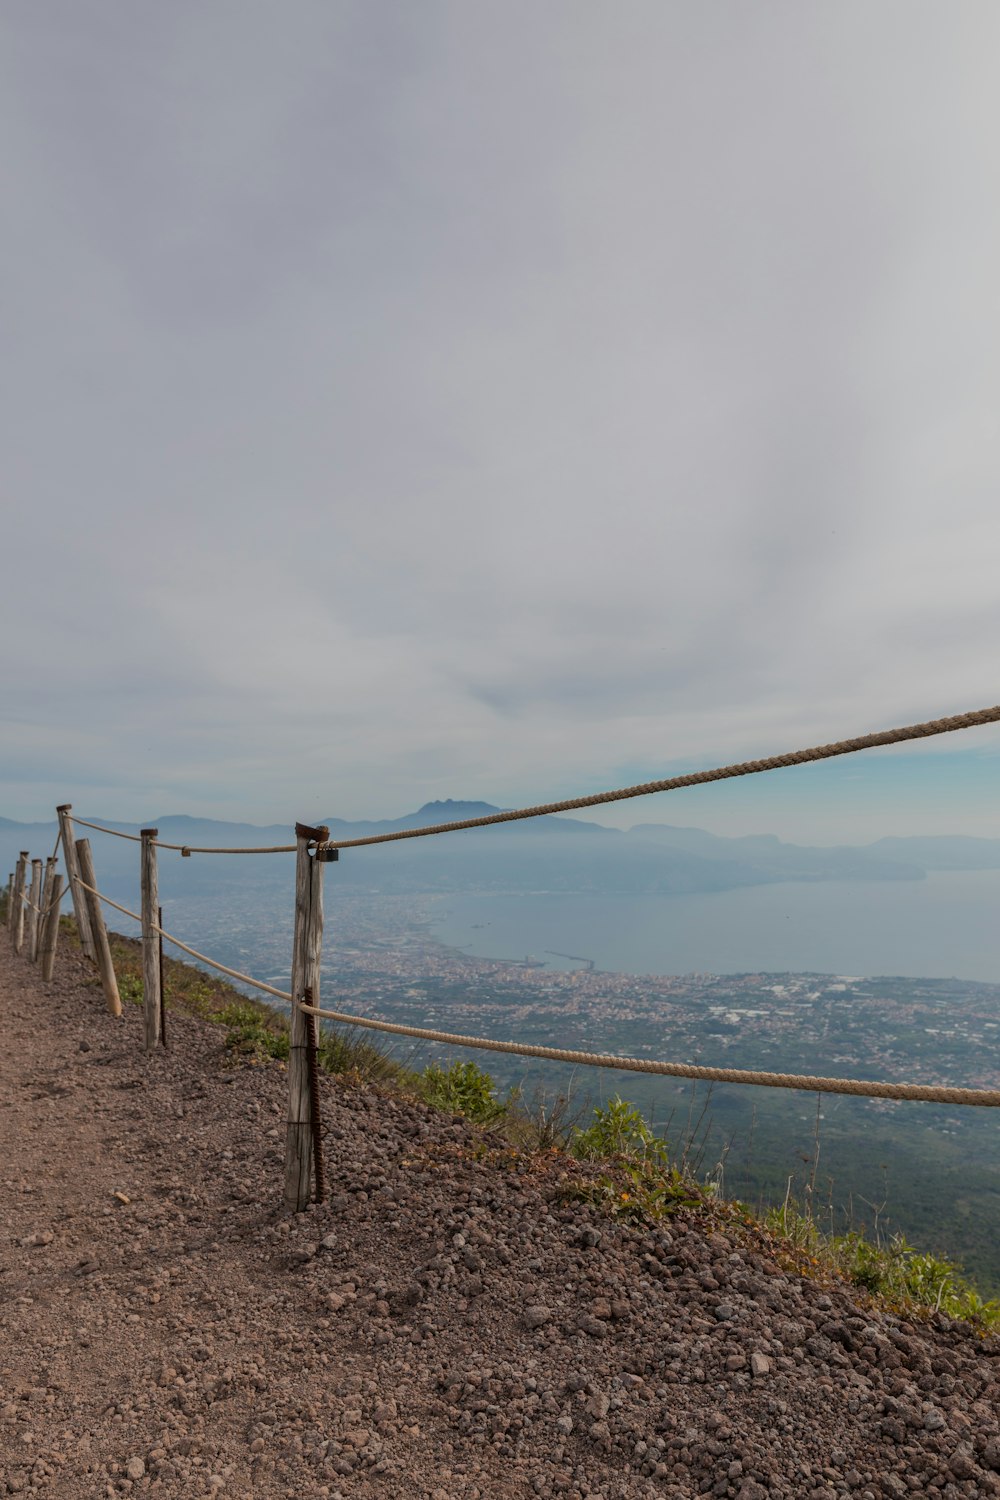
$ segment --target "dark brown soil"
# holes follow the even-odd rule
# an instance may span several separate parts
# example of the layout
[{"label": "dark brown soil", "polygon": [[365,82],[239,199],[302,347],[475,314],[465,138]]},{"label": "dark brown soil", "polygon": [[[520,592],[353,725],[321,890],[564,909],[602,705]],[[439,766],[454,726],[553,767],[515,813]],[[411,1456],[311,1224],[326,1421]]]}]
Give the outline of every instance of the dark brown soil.
[{"label": "dark brown soil", "polygon": [[249,1067],[226,1056],[218,1027],[173,1015],[169,1051],[144,1058],[137,1009],[111,1020],[80,956],[64,950],[52,985],[12,952],[3,929],[0,955],[0,1491],[69,1500],[127,1493],[166,1497],[455,1497],[779,1497],[1000,1495],[1000,1346],[940,1317],[919,1326],[873,1312],[845,1289],[782,1273],[765,1241],[737,1224],[692,1213],[650,1230],[610,1224],[561,1193],[565,1161],[491,1151],[467,1124],[332,1078],[322,1082],[331,1196],[325,1205],[289,1220],[280,1213],[286,1078],[280,1066]]}]

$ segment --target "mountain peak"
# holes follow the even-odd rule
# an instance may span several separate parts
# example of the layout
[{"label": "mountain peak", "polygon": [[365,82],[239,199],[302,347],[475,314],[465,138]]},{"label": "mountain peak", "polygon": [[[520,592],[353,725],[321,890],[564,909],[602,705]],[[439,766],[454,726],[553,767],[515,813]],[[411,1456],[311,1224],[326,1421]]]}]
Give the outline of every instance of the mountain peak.
[{"label": "mountain peak", "polygon": [[503,810],[496,806],[482,801],[469,801],[450,799],[438,800],[424,804],[414,816],[419,819],[434,823],[439,822],[459,821],[470,818],[489,816]]}]

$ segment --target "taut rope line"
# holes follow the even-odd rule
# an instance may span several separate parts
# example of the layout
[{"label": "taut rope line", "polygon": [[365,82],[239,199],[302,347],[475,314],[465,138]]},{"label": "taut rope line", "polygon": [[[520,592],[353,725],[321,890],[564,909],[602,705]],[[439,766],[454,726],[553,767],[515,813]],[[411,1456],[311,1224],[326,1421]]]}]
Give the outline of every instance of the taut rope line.
[{"label": "taut rope line", "polygon": [[[183,855],[198,854],[259,854],[296,852],[297,845],[222,848],[218,847],[203,847],[173,844],[153,839],[155,847],[179,852]],[[141,837],[106,827],[68,814],[70,822],[91,828],[106,834],[130,841],[141,842]]]},{"label": "taut rope line", "polygon": [[[232,978],[237,979],[286,1002],[291,1003],[292,995],[218,962],[181,941],[157,924],[152,924],[151,930],[200,961],[205,963]],[[142,916],[121,905],[81,880],[79,882],[82,888],[90,892],[103,902],[136,921],[142,923]]]},{"label": "taut rope line", "polygon": [[863,1081],[688,1065],[493,1040],[369,1019],[300,1003],[299,1008],[307,1014],[369,1029],[471,1048],[599,1067],[700,1080],[872,1097],[994,1107],[1000,1106],[1000,1091]]},{"label": "taut rope line", "polygon": [[[768,771],[854,753],[866,749],[928,737],[1000,721],[1000,704],[989,708],[882,731],[837,742],[727,766],[643,783],[628,787],[474,818],[346,840],[326,840],[320,847],[330,849],[354,848],[539,817]],[[193,854],[248,854],[295,853],[296,845],[249,847],[209,847],[172,844],[153,839],[155,847],[180,852],[184,857]],[[140,837],[69,815],[71,822],[123,839],[140,843]]]},{"label": "taut rope line", "polygon": [[999,705],[987,709],[878,732],[848,740],[714,769],[649,782],[621,789],[515,810],[504,811],[482,817],[346,840],[329,840],[322,847],[341,849],[358,847],[526,819],[623,800],[835,757],[874,747],[917,739],[1000,721]]}]

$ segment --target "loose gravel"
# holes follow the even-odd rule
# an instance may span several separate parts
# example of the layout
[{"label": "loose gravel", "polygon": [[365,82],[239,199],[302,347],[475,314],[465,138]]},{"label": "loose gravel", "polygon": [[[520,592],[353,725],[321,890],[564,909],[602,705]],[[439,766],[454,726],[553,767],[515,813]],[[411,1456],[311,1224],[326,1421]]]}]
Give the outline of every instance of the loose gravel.
[{"label": "loose gravel", "polygon": [[453,1117],[337,1079],[322,1080],[330,1195],[326,1204],[291,1218],[280,1213],[286,1079],[281,1066],[234,1063],[218,1028],[174,1014],[169,1051],[143,1056],[138,1009],[112,1020],[82,958],[66,950],[50,986],[1,937],[0,950],[0,1492],[70,1499],[125,1495],[260,1500],[286,1496],[476,1500],[558,1496],[573,1500],[810,1497],[973,1497],[1000,1495],[1000,1345],[938,1315],[921,1325],[880,1314],[847,1288],[783,1273],[760,1233],[691,1211],[649,1229],[612,1224],[583,1202],[565,1202],[565,1158],[517,1156]]}]

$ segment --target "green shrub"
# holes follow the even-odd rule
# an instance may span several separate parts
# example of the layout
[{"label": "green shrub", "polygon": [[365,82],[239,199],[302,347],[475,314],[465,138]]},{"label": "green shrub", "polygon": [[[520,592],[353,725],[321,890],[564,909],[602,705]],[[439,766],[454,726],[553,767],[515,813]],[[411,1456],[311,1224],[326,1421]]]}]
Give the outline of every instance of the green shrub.
[{"label": "green shrub", "polygon": [[654,1134],[636,1108],[616,1094],[605,1108],[595,1107],[593,1124],[585,1129],[575,1129],[570,1140],[570,1153],[580,1159],[593,1161],[619,1157],[644,1160],[665,1165],[668,1160],[667,1143]]},{"label": "green shrub", "polygon": [[421,1078],[420,1092],[425,1100],[434,1107],[454,1113],[460,1113],[479,1123],[493,1123],[506,1113],[507,1104],[497,1098],[492,1077],[471,1061],[463,1062],[455,1060],[446,1070],[437,1064],[428,1065]]}]

